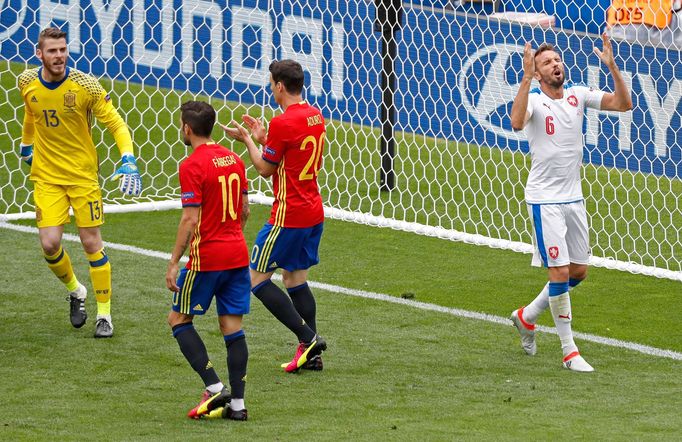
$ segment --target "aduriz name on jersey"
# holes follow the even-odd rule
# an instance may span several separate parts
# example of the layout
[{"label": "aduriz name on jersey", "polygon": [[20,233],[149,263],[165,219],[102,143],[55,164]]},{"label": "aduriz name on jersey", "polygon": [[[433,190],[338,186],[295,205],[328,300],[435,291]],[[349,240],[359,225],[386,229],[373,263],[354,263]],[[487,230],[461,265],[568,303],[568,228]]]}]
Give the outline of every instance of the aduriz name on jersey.
[{"label": "aduriz name on jersey", "polygon": [[320,115],[312,115],[314,116],[307,117],[307,121],[308,127],[314,126],[316,125],[323,124],[322,119]]},{"label": "aduriz name on jersey", "polygon": [[234,157],[230,156],[226,156],[222,157],[219,157],[211,159],[213,163],[216,168],[223,167],[227,167],[231,165],[236,164],[236,161]]}]

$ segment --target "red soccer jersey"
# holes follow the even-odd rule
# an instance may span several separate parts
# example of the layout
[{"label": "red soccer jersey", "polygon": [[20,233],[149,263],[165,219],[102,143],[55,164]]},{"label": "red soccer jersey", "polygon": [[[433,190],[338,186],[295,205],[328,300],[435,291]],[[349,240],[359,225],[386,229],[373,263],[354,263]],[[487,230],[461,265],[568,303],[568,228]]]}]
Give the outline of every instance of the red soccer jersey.
[{"label": "red soccer jersey", "polygon": [[275,198],[269,222],[275,226],[301,228],[314,226],[324,220],[323,206],[317,182],[317,175],[322,163],[325,133],[324,119],[319,110],[305,102],[289,105],[284,113],[273,118],[270,122],[266,144],[262,156],[264,160],[278,166],[273,176],[273,190]]},{"label": "red soccer jersey", "polygon": [[241,228],[242,206],[244,195],[248,189],[244,163],[235,153],[218,144],[205,144],[196,147],[190,156],[182,162],[179,168],[179,175],[181,190],[181,199],[183,207],[200,206],[199,221],[191,238],[189,260],[186,267],[191,270],[200,271],[213,271],[233,269],[248,266],[249,256],[245,239]]}]

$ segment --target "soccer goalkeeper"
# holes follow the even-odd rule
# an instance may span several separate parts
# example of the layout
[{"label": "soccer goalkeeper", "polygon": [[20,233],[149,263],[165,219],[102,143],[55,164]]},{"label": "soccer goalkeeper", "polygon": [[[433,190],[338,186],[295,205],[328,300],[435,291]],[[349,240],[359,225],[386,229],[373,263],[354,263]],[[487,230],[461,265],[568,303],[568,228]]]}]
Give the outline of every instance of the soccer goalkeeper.
[{"label": "soccer goalkeeper", "polygon": [[113,136],[121,154],[121,164],[112,178],[118,181],[120,190],[126,195],[140,195],[142,185],[133,151],[132,139],[128,128],[114,107],[109,96],[94,77],[67,66],[68,56],[66,33],[57,28],[45,28],[39,35],[36,54],[42,63],[42,67],[26,70],[19,76],[18,86],[25,105],[25,111],[20,148],[21,159],[30,166],[30,179],[34,184],[34,201],[41,245],[49,268],[65,285],[69,294],[71,324],[78,329],[85,324],[87,317],[85,306],[87,291],[75,276],[70,258],[61,243],[65,224],[70,222],[69,208],[73,209],[82,245],[88,260],[91,280],[97,302],[97,318],[94,337],[99,338],[110,337],[114,334],[110,308],[111,288],[111,266],[103,247],[100,228],[104,221],[102,198],[98,180],[98,156],[91,136],[92,116],[104,123]]}]

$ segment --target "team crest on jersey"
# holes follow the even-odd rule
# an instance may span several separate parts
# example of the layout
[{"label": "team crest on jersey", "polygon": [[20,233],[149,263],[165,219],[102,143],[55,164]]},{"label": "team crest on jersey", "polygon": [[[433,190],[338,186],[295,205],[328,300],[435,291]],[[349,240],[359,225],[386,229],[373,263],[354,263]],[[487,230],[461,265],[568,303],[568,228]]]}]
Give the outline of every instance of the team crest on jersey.
[{"label": "team crest on jersey", "polygon": [[557,246],[553,246],[548,249],[549,254],[552,259],[557,259],[559,255],[559,249]]},{"label": "team crest on jersey", "polygon": [[578,100],[576,96],[574,95],[572,95],[567,98],[567,102],[571,105],[575,107],[577,107],[578,104]]},{"label": "team crest on jersey", "polygon": [[68,92],[64,94],[64,106],[67,107],[74,107],[76,104],[76,94],[70,91],[68,91]]}]

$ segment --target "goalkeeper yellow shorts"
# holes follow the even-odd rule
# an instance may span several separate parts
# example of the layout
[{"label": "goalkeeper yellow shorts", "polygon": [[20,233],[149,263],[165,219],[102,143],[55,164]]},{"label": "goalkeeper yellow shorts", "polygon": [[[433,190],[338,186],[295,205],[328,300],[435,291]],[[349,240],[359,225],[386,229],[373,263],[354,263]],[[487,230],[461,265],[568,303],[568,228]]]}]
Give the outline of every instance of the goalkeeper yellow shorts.
[{"label": "goalkeeper yellow shorts", "polygon": [[36,211],[36,219],[38,228],[64,225],[70,222],[69,208],[72,206],[77,227],[93,227],[103,225],[104,217],[101,190],[98,184],[58,185],[41,182],[34,182],[34,199]]}]

